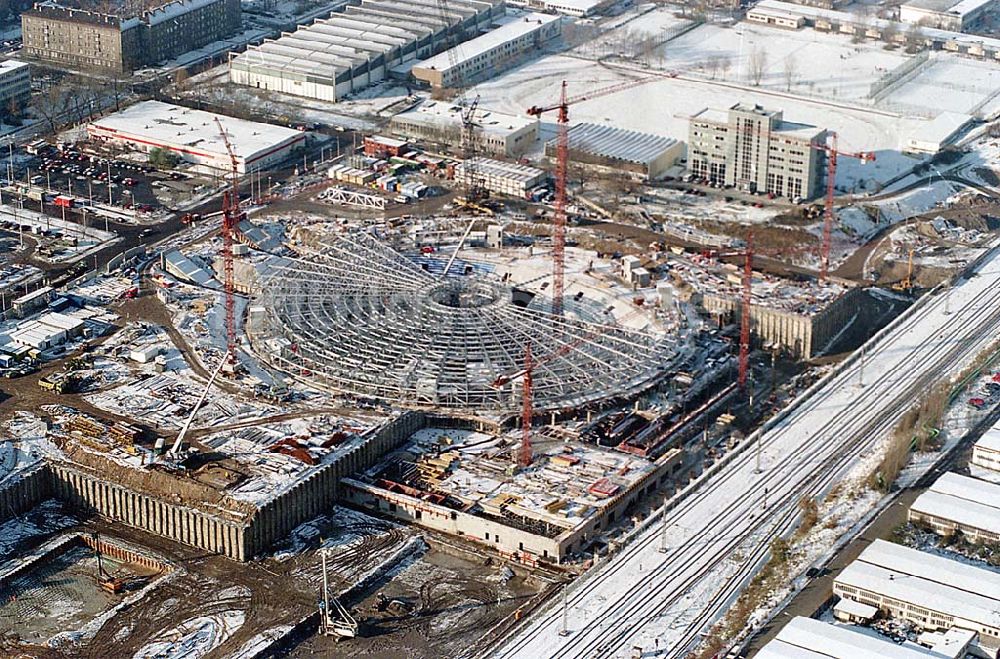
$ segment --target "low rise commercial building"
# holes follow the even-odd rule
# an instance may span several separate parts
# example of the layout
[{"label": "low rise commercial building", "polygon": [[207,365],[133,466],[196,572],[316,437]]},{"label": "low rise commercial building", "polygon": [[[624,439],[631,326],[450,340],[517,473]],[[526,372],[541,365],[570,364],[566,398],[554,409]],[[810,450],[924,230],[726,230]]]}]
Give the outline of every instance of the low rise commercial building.
[{"label": "low rise commercial building", "polygon": [[237,158],[239,174],[266,169],[287,159],[293,150],[304,145],[307,133],[283,127],[245,120],[151,100],[142,102],[102,118],[87,126],[88,135],[94,140],[123,145],[146,152],[159,148],[173,153],[182,159],[214,172],[230,172],[232,165],[230,156],[216,119],[221,123]]},{"label": "low rise commercial building", "polygon": [[530,189],[537,186],[546,179],[546,174],[543,170],[530,166],[493,160],[487,158],[477,157],[470,164],[465,162],[459,164],[456,168],[455,180],[464,185],[470,185],[474,183],[481,185],[491,192],[515,197],[524,198]]},{"label": "low rise commercial building", "polygon": [[162,4],[136,12],[108,13],[99,10],[96,4],[91,8],[61,6],[55,3],[36,3],[33,8],[22,13],[23,54],[27,57],[65,68],[129,73],[136,68],[168,60],[237,32],[241,26],[240,0],[171,0]]},{"label": "low rise commercial building", "polygon": [[985,432],[975,444],[973,450],[971,461],[972,465],[995,472],[1000,472],[1000,427],[997,424]]},{"label": "low rise commercial building", "polygon": [[342,11],[257,46],[250,46],[246,52],[231,57],[229,74],[231,82],[256,88],[333,102],[386,78],[394,71],[440,52],[457,39],[463,41],[476,36],[505,14],[504,0],[449,0],[446,12],[434,3],[414,0],[361,0],[347,5]]},{"label": "low rise commercial building", "polygon": [[995,572],[881,540],[876,540],[834,578],[833,589],[835,595],[874,606],[895,618],[908,621],[922,629],[940,631],[958,628],[974,632],[979,635],[979,643],[995,653],[1000,646],[1000,618],[996,615],[1000,607],[1000,574]]},{"label": "low rise commercial building", "polygon": [[540,11],[553,12],[578,18],[589,17],[600,13],[615,4],[615,0],[508,0],[508,4]]},{"label": "low rise commercial building", "polygon": [[764,192],[792,199],[807,199],[821,194],[826,152],[814,147],[825,142],[827,131],[810,125],[785,121],[781,111],[766,109],[758,105],[735,104],[727,110],[704,109],[690,119],[688,149],[688,167],[693,175],[751,192]]},{"label": "low rise commercial building", "polygon": [[776,637],[765,645],[755,657],[759,659],[857,659],[863,657],[886,659],[943,659],[942,655],[935,654],[911,643],[901,645],[852,628],[830,624],[817,620],[800,616],[791,619],[778,633]]},{"label": "low rise commercial building", "polygon": [[918,128],[908,137],[904,148],[905,152],[933,155],[955,142],[957,138],[963,134],[973,121],[973,116],[963,113],[943,112],[932,120],[925,123]]},{"label": "low rise commercial building", "polygon": [[902,22],[916,25],[960,32],[965,32],[969,31],[982,21],[983,17],[998,6],[996,0],[910,0],[900,5],[899,16]]},{"label": "low rise commercial building", "polygon": [[931,50],[940,50],[959,54],[976,59],[990,61],[1000,60],[1000,39],[993,37],[931,27],[919,27],[919,34],[915,33],[912,24],[893,20],[864,16],[856,12],[839,11],[819,6],[810,6],[777,0],[760,0],[748,15],[748,19],[763,24],[777,25],[778,21],[768,21],[769,16],[777,17],[796,16],[803,18],[803,25],[824,32],[831,32],[863,40],[879,40],[898,45],[916,39],[916,45]]},{"label": "low rise commercial building", "polygon": [[[465,109],[461,106],[445,102],[428,100],[409,110],[392,117],[389,127],[391,134],[410,140],[423,142],[445,152],[450,151],[459,152],[463,143],[463,127],[462,114]],[[505,114],[493,111],[477,110],[474,116],[477,151],[487,155],[517,157],[533,146],[538,138],[538,119]]]},{"label": "low rise commercial building", "polygon": [[[569,128],[568,135],[569,158],[576,163],[583,163],[614,172],[628,172],[647,180],[661,177],[684,156],[684,144],[672,138],[596,124],[582,123]],[[545,154],[551,158],[555,158],[557,148],[556,139],[546,143]]]},{"label": "low rise commercial building", "polygon": [[530,13],[504,17],[499,26],[485,34],[423,61],[413,67],[411,73],[414,78],[436,89],[467,86],[488,76],[495,76],[517,61],[526,53],[535,52],[545,44],[561,34],[561,18],[547,14]]},{"label": "low rise commercial building", "polygon": [[938,534],[948,536],[958,532],[968,541],[980,543],[1000,543],[1000,485],[953,473],[945,473],[926,491],[917,498],[910,507],[908,517],[910,521],[928,525]]}]

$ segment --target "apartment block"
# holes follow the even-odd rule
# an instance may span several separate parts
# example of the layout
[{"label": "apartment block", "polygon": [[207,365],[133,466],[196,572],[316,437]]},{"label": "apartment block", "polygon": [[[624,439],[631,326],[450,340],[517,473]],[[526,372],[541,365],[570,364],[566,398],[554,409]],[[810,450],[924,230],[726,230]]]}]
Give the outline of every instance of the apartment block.
[{"label": "apartment block", "polygon": [[129,73],[135,69],[173,58],[235,33],[241,26],[240,0],[174,0],[132,15],[117,15],[50,4],[37,4],[31,9],[22,13],[23,52],[26,57],[64,68]]},{"label": "apartment block", "polygon": [[807,199],[821,194],[825,161],[825,151],[814,147],[826,140],[826,130],[810,125],[785,121],[781,110],[769,110],[757,105],[736,104],[727,110],[705,109],[692,117],[689,125],[688,166],[692,174],[749,192],[769,193],[779,197]]}]

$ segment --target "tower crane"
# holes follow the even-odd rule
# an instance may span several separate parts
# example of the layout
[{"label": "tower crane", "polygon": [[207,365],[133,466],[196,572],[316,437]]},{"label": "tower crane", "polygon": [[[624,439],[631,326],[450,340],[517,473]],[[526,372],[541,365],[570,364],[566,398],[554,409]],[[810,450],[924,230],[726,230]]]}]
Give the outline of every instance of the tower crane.
[{"label": "tower crane", "polygon": [[875,152],[847,152],[839,151],[837,143],[837,133],[830,130],[827,134],[829,140],[825,143],[813,142],[811,148],[824,152],[827,156],[827,174],[824,216],[820,280],[825,282],[829,273],[829,260],[834,209],[833,202],[835,187],[835,179],[838,156],[849,157],[859,159],[862,164],[875,161],[876,157]]},{"label": "tower crane", "polygon": [[[491,385],[496,389],[518,378],[522,378],[522,437],[517,456],[517,462],[520,467],[527,467],[531,465],[533,458],[531,443],[532,429],[534,412],[533,401],[534,369],[574,350],[584,343],[599,336],[610,327],[604,326],[597,326],[563,345],[540,359],[534,359],[530,341],[525,345],[524,364],[522,368],[511,373],[499,376]],[[619,324],[642,312],[642,308],[637,308],[616,321]]]},{"label": "tower crane", "polygon": [[[461,109],[460,114],[461,121],[460,144],[463,166],[467,180],[463,205],[479,210],[479,203],[488,197],[488,193],[478,172],[476,162],[478,151],[478,132],[479,125],[476,121],[476,112],[478,108],[479,95],[466,105],[466,80],[464,74],[459,73],[458,48],[462,37],[454,35],[453,43],[446,49],[450,69],[456,72],[457,77],[455,87],[457,92],[456,103]],[[443,22],[447,25],[449,21],[449,13],[447,0],[437,0],[438,10]]]},{"label": "tower crane", "polygon": [[223,221],[222,225],[225,305],[225,324],[227,343],[227,372],[234,373],[237,367],[237,360],[236,356],[237,344],[235,322],[235,294],[233,246],[234,235],[242,218],[240,206],[238,160],[226,131],[217,115],[215,120],[231,161],[231,188],[223,192]]},{"label": "tower crane", "polygon": [[567,94],[567,82],[562,80],[559,103],[546,106],[534,106],[526,110],[529,116],[539,117],[548,112],[557,111],[556,167],[555,176],[555,209],[553,221],[552,246],[553,269],[552,314],[560,317],[563,312],[566,216],[566,189],[569,145],[568,140],[569,106],[584,101],[601,97],[629,89],[667,77],[677,77],[677,72],[662,76],[652,76],[626,81],[590,92],[570,97]]}]

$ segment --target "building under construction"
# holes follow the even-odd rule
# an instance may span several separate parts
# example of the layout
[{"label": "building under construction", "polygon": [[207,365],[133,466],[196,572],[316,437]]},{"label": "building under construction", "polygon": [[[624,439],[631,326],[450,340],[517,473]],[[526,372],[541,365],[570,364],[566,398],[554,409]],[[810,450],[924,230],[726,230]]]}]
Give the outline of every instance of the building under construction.
[{"label": "building under construction", "polygon": [[[859,313],[861,289],[839,283],[797,282],[754,272],[750,312],[751,328],[755,343],[777,347],[796,359],[809,359],[822,353],[827,345],[850,324]],[[701,305],[705,311],[723,323],[734,322],[740,317],[741,304],[741,279],[732,266],[722,266],[714,273],[700,272],[699,277],[693,280],[700,293]]]},{"label": "building under construction", "polygon": [[492,274],[488,265],[449,263],[444,259],[415,262],[364,231],[346,234],[310,259],[296,259],[276,268],[261,283],[262,293],[252,304],[248,331],[255,351],[266,363],[327,389],[380,400],[391,405],[427,409],[448,409],[460,414],[495,417],[520,409],[528,345],[538,366],[533,379],[534,404],[538,410],[578,409],[610,400],[625,400],[650,388],[663,379],[676,353],[671,335],[627,329],[609,324],[589,307],[571,308],[562,318],[551,314],[551,298],[515,288]]}]

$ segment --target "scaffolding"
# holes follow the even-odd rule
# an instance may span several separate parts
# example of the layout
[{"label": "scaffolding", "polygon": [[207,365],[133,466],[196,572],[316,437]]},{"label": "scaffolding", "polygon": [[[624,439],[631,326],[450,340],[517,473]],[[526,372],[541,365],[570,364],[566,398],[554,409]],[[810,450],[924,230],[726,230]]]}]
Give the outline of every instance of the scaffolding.
[{"label": "scaffolding", "polygon": [[645,332],[577,320],[573,313],[554,318],[541,298],[526,307],[514,304],[512,289],[492,275],[437,272],[404,256],[365,231],[347,234],[309,258],[289,259],[269,273],[254,304],[264,315],[250,324],[254,349],[270,364],[328,389],[405,406],[475,411],[511,412],[521,407],[522,376],[497,383],[512,372],[524,372],[525,345],[530,341],[536,362],[532,385],[535,410],[575,409],[609,399],[638,394],[658,382],[670,370],[676,355],[676,338],[670,334]]}]

